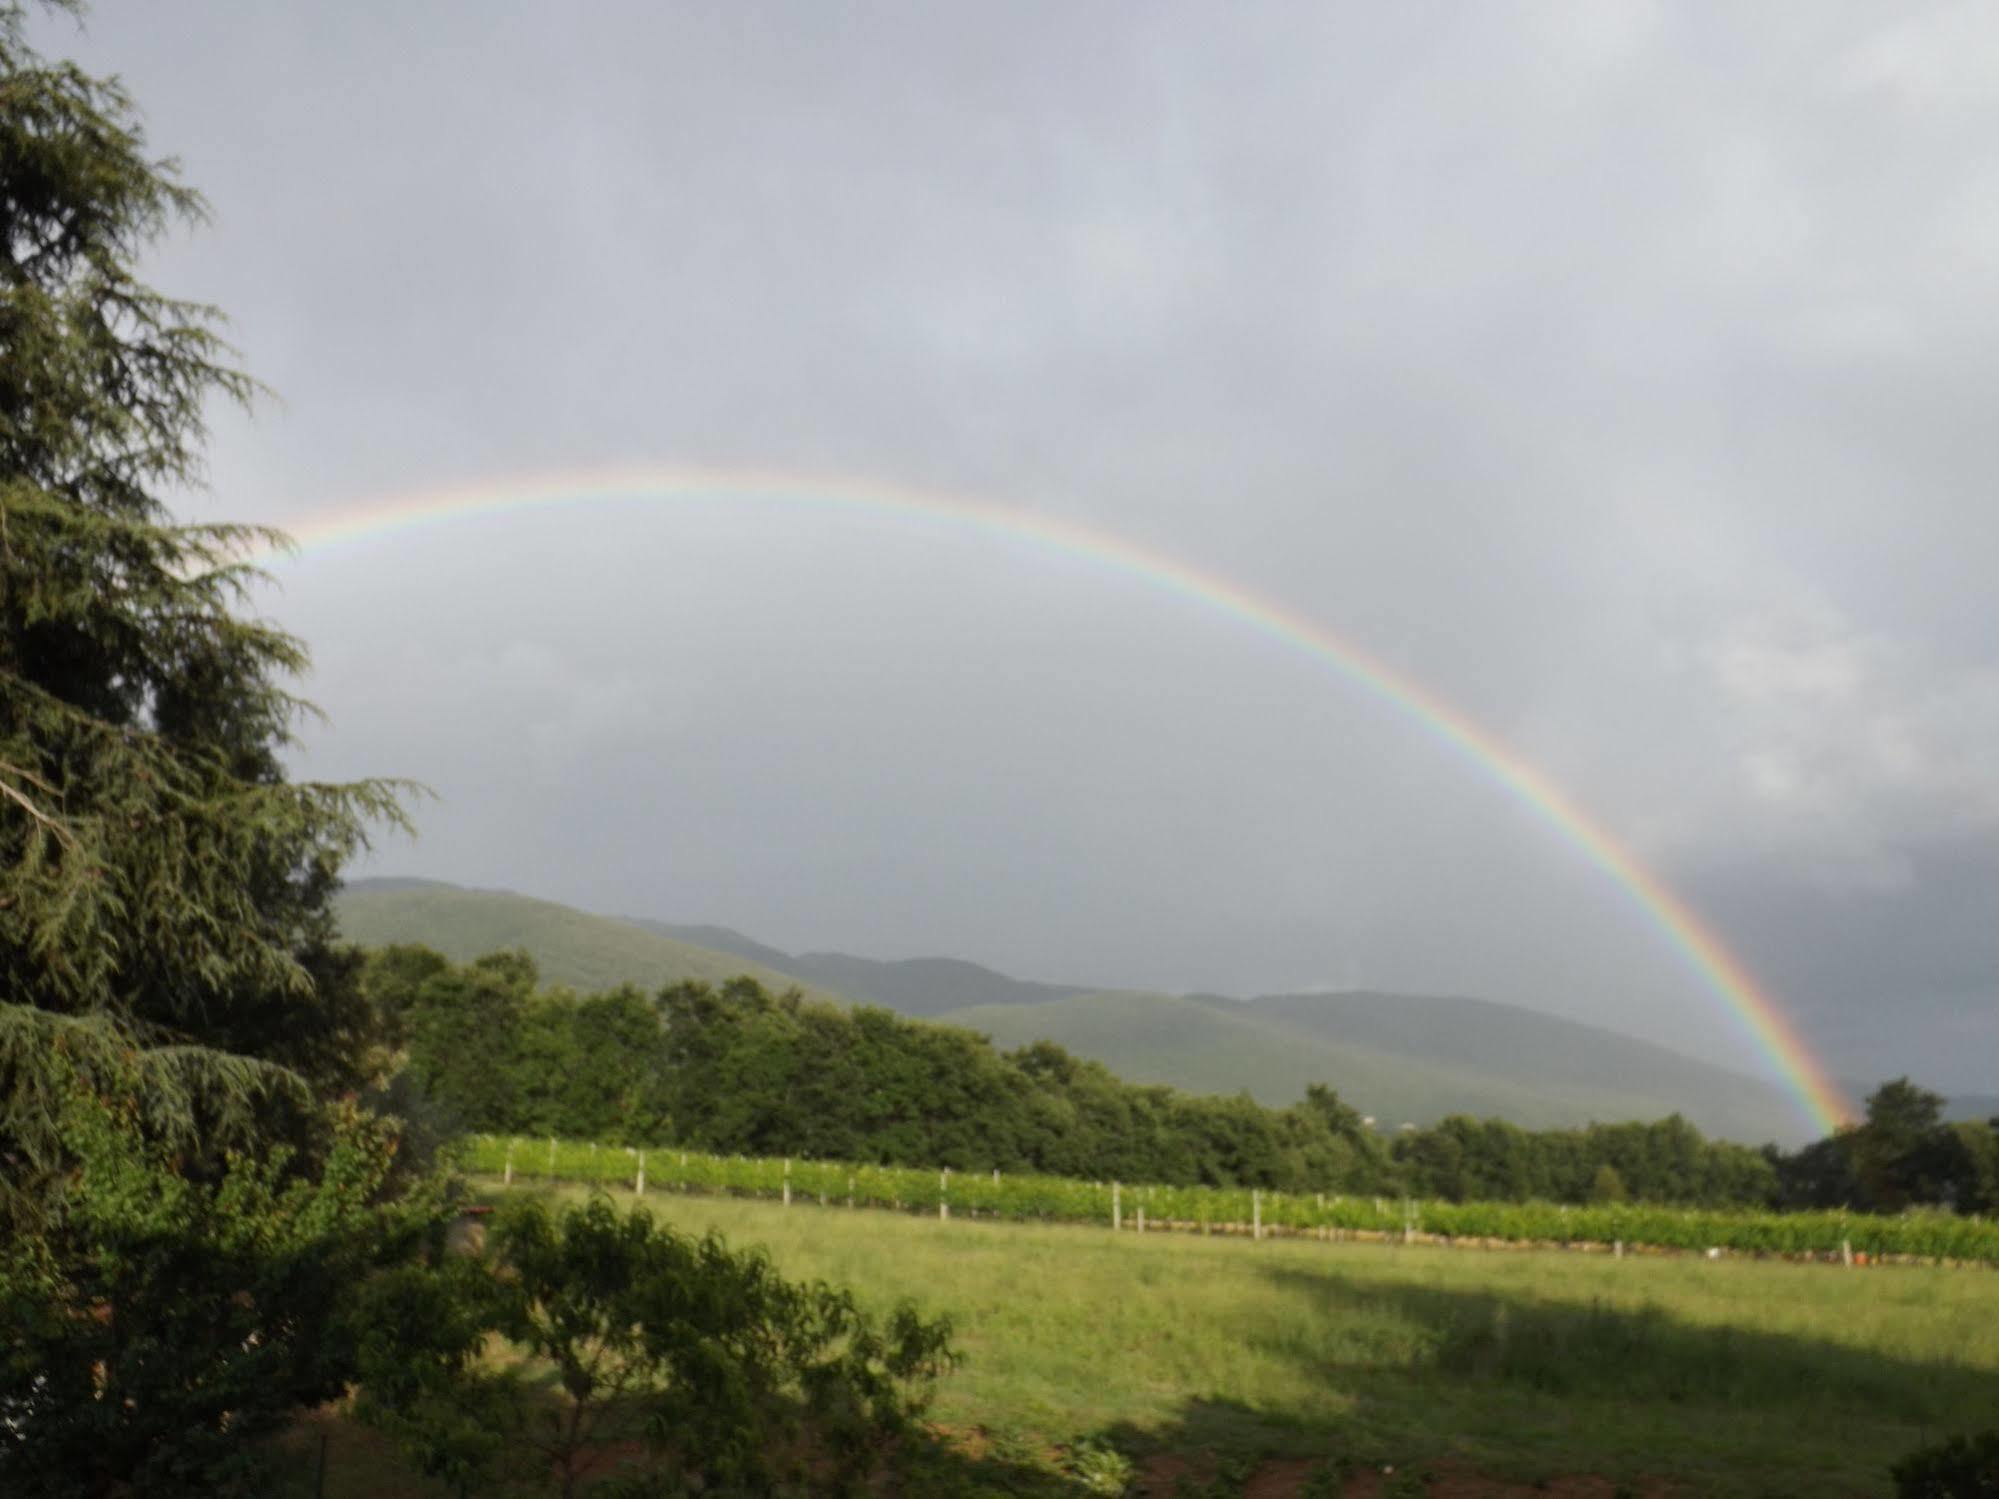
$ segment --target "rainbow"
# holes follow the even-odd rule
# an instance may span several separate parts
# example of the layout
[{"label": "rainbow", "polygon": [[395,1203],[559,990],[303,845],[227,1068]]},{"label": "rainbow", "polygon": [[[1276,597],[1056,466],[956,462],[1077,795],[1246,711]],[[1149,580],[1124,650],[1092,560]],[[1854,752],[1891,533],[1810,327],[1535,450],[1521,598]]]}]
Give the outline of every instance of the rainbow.
[{"label": "rainbow", "polygon": [[[1524,803],[1622,888],[1720,1003],[1736,1031],[1772,1064],[1814,1129],[1826,1134],[1851,1117],[1851,1107],[1773,998],[1702,920],[1603,825],[1485,728],[1413,679],[1315,621],[1215,574],[1096,527],[976,499],[936,494],[888,483],[769,472],[646,467],[476,482],[341,505],[309,515],[292,527],[293,554],[305,554],[466,519],[580,504],[669,500],[777,503],[932,521],[1030,543],[1132,578],[1220,614],[1316,659],[1426,728]],[[273,546],[266,561],[286,555]]]}]

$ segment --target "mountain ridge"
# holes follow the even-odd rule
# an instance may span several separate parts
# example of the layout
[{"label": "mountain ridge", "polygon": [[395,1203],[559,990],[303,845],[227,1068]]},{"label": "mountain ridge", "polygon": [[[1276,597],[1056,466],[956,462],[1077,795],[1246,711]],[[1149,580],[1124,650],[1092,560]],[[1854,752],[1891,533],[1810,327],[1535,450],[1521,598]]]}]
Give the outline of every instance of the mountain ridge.
[{"label": "mountain ridge", "polygon": [[[460,963],[502,949],[523,948],[535,958],[543,981],[588,992],[630,983],[650,990],[687,979],[716,983],[744,973],[775,989],[801,987],[795,977],[739,957],[644,931],[623,922],[510,891],[461,887],[443,881],[400,879],[350,881],[335,898],[336,919],[345,938],[369,946],[419,942]],[[848,1004],[847,997],[815,987],[806,988],[810,997]]]},{"label": "mountain ridge", "polygon": [[1175,995],[1022,980],[955,958],[873,959],[835,952],[790,954],[730,927],[598,915],[519,894],[404,878],[354,881],[338,897],[343,932],[360,942],[421,941],[461,961],[498,947],[523,947],[536,956],[546,980],[588,990],[627,981],[651,987],[689,978],[715,982],[743,971],[772,987],[804,987],[811,997],[838,1003],[874,1003],[908,1016],[974,1029],[1007,1049],[1047,1039],[1135,1081],[1164,1083],[1196,1093],[1249,1094],[1276,1106],[1294,1101],[1310,1082],[1326,1083],[1386,1128],[1462,1112],[1542,1128],[1681,1113],[1709,1133],[1727,1138],[1798,1143],[1809,1135],[1794,1104],[1776,1085],[1615,1031],[1520,1006],[1468,997],[1403,995],[1372,991],[1278,994],[1242,1000],[1211,994]]},{"label": "mountain ridge", "polygon": [[836,952],[785,953],[726,927],[680,924],[628,917],[619,918],[664,936],[735,953],[808,982],[870,999],[916,1018],[932,1018],[949,1010],[976,1004],[1031,1003],[1092,992],[1085,988],[1017,979],[968,960],[939,956],[883,960]]}]

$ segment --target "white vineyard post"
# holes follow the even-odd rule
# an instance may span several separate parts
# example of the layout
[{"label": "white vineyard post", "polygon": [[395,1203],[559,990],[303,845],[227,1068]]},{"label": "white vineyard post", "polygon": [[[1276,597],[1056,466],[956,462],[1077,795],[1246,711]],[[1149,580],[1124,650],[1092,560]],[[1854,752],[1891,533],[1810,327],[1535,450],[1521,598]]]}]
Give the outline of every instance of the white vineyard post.
[{"label": "white vineyard post", "polygon": [[1854,1262],[1850,1239],[1843,1239],[1841,1246],[1842,1263],[1844,1268],[1851,1269]]},{"label": "white vineyard post", "polygon": [[1252,1196],[1252,1236],[1254,1240],[1260,1241],[1262,1234],[1261,1194],[1260,1189],[1253,1189]]},{"label": "white vineyard post", "polygon": [[847,1182],[847,1206],[851,1209],[855,1207],[855,1177],[850,1173]]},{"label": "white vineyard post", "polygon": [[641,1149],[637,1155],[637,1162],[635,1182],[635,1195],[640,1197],[644,1196],[646,1178],[645,1177],[645,1152]]},{"label": "white vineyard post", "polygon": [[1137,1234],[1142,1235],[1145,1231],[1145,1209],[1141,1202],[1136,1208],[1135,1227]]},{"label": "white vineyard post", "polygon": [[791,1204],[792,1195],[790,1174],[791,1170],[790,1157],[783,1160],[782,1205],[788,1208]]},{"label": "white vineyard post", "polygon": [[510,1137],[507,1147],[503,1171],[503,1185],[511,1186],[513,1181],[514,1159],[514,1142]]},{"label": "white vineyard post", "polygon": [[940,1169],[940,1193],[938,1207],[939,1221],[948,1221],[949,1216],[948,1195],[949,1167]]},{"label": "white vineyard post", "polygon": [[1120,1184],[1114,1181],[1112,1185],[1112,1225],[1114,1232],[1121,1229],[1121,1189]]}]

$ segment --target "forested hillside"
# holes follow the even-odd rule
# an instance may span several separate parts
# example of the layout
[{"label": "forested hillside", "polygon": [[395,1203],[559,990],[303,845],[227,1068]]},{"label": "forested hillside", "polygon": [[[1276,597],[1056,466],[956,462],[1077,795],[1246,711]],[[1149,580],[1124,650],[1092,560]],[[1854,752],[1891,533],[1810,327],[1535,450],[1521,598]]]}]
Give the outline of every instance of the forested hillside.
[{"label": "forested hillside", "polygon": [[426,881],[359,881],[339,896],[343,934],[365,944],[421,942],[459,961],[515,947],[533,956],[544,980],[588,990],[629,982],[648,989],[687,978],[716,982],[743,972],[776,990],[797,983],[812,997],[877,1003],[902,1015],[938,1018],[985,1033],[1009,1049],[1046,1039],[1125,1078],[1205,1094],[1247,1093],[1269,1107],[1293,1103],[1320,1082],[1384,1125],[1431,1124],[1453,1113],[1501,1117],[1531,1128],[1575,1127],[1602,1120],[1681,1114],[1711,1134],[1737,1140],[1803,1143],[1796,1109],[1774,1086],[1619,1034],[1511,1006],[1476,1000],[1381,994],[1292,995],[1248,1001],[1123,991],[1105,993],[1016,979],[945,957],[886,962],[838,954],[791,955],[730,928],[598,917],[547,901]]},{"label": "forested hillside", "polygon": [[[506,891],[468,889],[435,881],[394,879],[356,881],[339,892],[335,909],[342,936],[367,947],[418,942],[456,961],[468,961],[490,952],[517,949],[531,954],[542,979],[589,992],[629,983],[651,988],[684,980],[719,981],[745,974],[772,988],[788,988],[798,981],[736,955],[693,945],[616,920]],[[810,985],[801,985],[815,997],[830,1000],[841,997]]]},{"label": "forested hillside", "polygon": [[1033,1007],[960,1010],[942,1018],[991,1034],[1003,1046],[1045,1037],[1104,1063],[1123,1076],[1201,1091],[1248,1091],[1267,1104],[1289,1101],[1313,1081],[1327,1081],[1384,1124],[1428,1124],[1455,1112],[1503,1117],[1532,1128],[1556,1128],[1601,1120],[1681,1114],[1725,1139],[1802,1141],[1795,1107],[1773,1085],[1625,1036],[1514,1006],[1457,998],[1360,993],[1269,996],[1245,1002],[1209,996],[1091,995]]},{"label": "forested hillside", "polygon": [[936,1016],[971,1006],[1031,1004],[1067,998],[1087,991],[1080,987],[1015,979],[973,962],[943,956],[881,961],[837,952],[785,953],[726,927],[680,925],[630,917],[632,924],[651,932],[738,955],[810,986],[815,985],[882,1005],[908,1016]]},{"label": "forested hillside", "polygon": [[418,947],[372,953],[366,975],[370,996],[400,1027],[412,1088],[426,1099],[441,1127],[684,1146],[704,1150],[1178,1184],[1574,1201],[1631,1196],[1666,1202],[1763,1205],[1782,1193],[1774,1158],[1761,1150],[1709,1140],[1682,1118],[1535,1133],[1504,1122],[1453,1118],[1432,1129],[1380,1133],[1325,1086],[1284,1108],[1130,1083],[1045,1041],[1006,1053],[965,1029],[771,993],[752,980],[674,984],[651,997],[629,987],[589,996],[540,988],[530,960],[504,953],[461,966]]}]

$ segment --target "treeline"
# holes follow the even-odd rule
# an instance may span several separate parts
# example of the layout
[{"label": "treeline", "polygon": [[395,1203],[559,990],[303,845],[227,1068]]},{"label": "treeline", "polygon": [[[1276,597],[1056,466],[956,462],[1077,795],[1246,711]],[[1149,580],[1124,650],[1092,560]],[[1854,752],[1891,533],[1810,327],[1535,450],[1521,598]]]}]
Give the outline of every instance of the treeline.
[{"label": "treeline", "polygon": [[1999,1214],[1999,1120],[1945,1122],[1943,1098],[1900,1077],[1881,1086],[1867,1100],[1865,1121],[1788,1154],[1771,1151],[1778,1178],[1777,1206],[1801,1208],[1851,1207],[1874,1212],[1897,1212],[1916,1206],[1940,1206],[1964,1213]]},{"label": "treeline", "polygon": [[1131,1083],[1046,1041],[1004,1054],[979,1035],[865,1006],[847,1009],[768,992],[752,980],[676,984],[651,997],[629,987],[586,996],[540,987],[531,958],[508,952],[459,966],[422,947],[394,947],[370,955],[365,982],[406,1049],[406,1109],[429,1108],[440,1130],[553,1135],[635,1145],[669,1143],[710,1152],[1041,1173],[1082,1179],[1417,1196],[1455,1201],[1655,1202],[1696,1206],[1897,1208],[1918,1201],[1983,1212],[1999,1206],[1999,1155],[1990,1126],[1941,1124],[1939,1099],[1902,1081],[1877,1092],[1867,1125],[1793,1153],[1708,1139],[1683,1118],[1535,1132],[1501,1121],[1459,1117],[1385,1137],[1324,1086],[1286,1108]]}]

